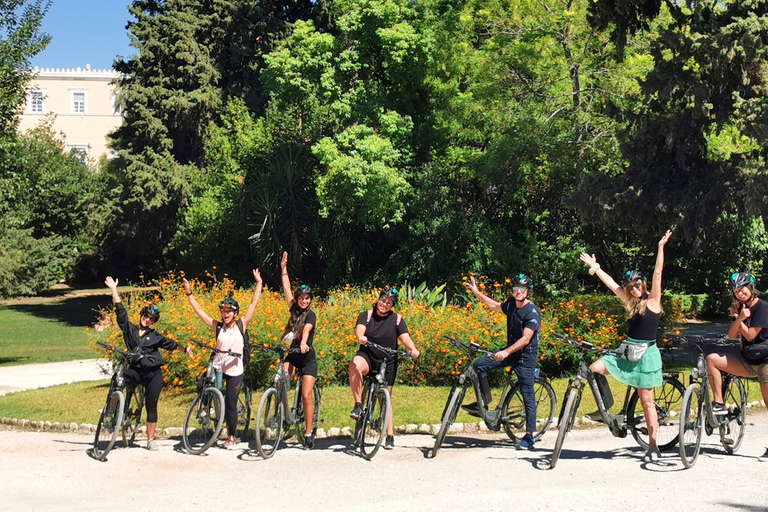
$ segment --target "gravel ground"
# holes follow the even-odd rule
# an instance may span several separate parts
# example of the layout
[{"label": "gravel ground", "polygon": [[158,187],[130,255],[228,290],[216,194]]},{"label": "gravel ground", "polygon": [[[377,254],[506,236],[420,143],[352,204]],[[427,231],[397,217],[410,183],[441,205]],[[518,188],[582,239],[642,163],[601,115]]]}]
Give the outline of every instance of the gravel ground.
[{"label": "gravel ground", "polygon": [[0,475],[4,490],[0,510],[44,511],[231,510],[252,505],[257,510],[277,508],[352,511],[371,510],[402,511],[614,510],[629,511],[686,510],[708,511],[737,510],[764,511],[768,509],[768,464],[756,461],[768,442],[768,415],[761,411],[748,417],[747,435],[738,455],[724,456],[716,435],[706,438],[702,455],[693,469],[685,470],[676,452],[664,454],[659,464],[642,463],[642,452],[630,438],[613,438],[605,427],[570,432],[557,467],[550,471],[548,463],[556,432],[547,433],[534,451],[517,451],[498,435],[450,436],[435,459],[426,459],[424,453],[433,443],[433,437],[424,435],[397,436],[395,451],[380,451],[371,462],[345,451],[350,439],[319,439],[316,450],[304,451],[290,441],[269,460],[262,460],[247,442],[230,452],[216,446],[200,457],[179,453],[180,439],[159,440],[160,452],[151,452],[141,447],[115,448],[104,463],[86,456],[92,437],[73,433],[0,430]]}]

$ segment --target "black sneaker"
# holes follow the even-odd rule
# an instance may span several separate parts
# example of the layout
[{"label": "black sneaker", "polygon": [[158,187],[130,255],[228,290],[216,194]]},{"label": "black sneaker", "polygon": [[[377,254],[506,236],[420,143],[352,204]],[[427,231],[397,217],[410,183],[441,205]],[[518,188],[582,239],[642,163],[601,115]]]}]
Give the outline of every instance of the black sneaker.
[{"label": "black sneaker", "polygon": [[478,403],[474,403],[465,405],[463,405],[460,407],[472,416],[479,417],[481,417],[479,408]]},{"label": "black sneaker", "polygon": [[353,419],[357,420],[362,412],[363,406],[362,408],[362,403],[355,403],[354,407],[350,413],[350,417]]},{"label": "black sneaker", "polygon": [[309,434],[305,436],[304,441],[304,446],[305,448],[310,450],[314,448],[315,442],[314,436],[313,434]]},{"label": "black sneaker", "polygon": [[386,450],[390,450],[394,449],[395,446],[394,441],[394,436],[392,435],[387,435],[386,438],[385,442],[384,447]]},{"label": "black sneaker", "polygon": [[713,415],[718,416],[723,416],[727,415],[729,411],[728,410],[724,404],[713,402],[712,407],[712,411]]},{"label": "black sneaker", "polygon": [[589,413],[585,415],[586,418],[592,421],[599,422],[603,422],[602,416],[599,410],[596,410],[596,411]]},{"label": "black sneaker", "polygon": [[767,448],[764,454],[756,459],[760,462],[768,462],[768,448]]}]

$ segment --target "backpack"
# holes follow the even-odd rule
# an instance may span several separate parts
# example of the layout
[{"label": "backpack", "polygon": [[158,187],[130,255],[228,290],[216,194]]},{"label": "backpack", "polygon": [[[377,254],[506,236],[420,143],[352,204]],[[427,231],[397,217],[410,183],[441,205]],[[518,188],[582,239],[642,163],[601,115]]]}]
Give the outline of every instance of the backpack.
[{"label": "backpack", "polygon": [[[251,348],[248,335],[247,330],[244,329],[243,324],[241,319],[239,319],[235,322],[238,328],[243,337],[244,344],[242,358],[244,367],[246,366],[250,360],[251,354]],[[215,334],[216,332],[216,338],[217,338],[223,326],[222,322],[217,321]]]}]

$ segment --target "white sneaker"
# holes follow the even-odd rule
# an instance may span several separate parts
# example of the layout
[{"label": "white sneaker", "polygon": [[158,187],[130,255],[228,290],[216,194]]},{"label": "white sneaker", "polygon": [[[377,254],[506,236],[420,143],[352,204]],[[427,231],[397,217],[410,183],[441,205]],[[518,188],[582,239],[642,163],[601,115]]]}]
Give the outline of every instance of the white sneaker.
[{"label": "white sneaker", "polygon": [[149,439],[147,443],[147,449],[151,451],[158,451],[159,447],[154,439]]},{"label": "white sneaker", "polygon": [[661,456],[660,451],[658,447],[650,447],[646,452],[643,457],[643,462],[653,463],[658,462]]}]

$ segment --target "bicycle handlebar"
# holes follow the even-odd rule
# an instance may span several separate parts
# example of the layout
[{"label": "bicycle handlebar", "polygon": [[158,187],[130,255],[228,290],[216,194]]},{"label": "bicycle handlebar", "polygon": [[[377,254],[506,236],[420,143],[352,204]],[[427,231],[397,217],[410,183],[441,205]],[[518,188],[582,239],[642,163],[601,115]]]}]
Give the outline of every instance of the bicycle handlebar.
[{"label": "bicycle handlebar", "polygon": [[113,346],[101,341],[96,341],[97,345],[101,346],[112,352],[116,354],[127,362],[130,360],[130,356],[135,355],[140,355],[140,353],[137,349],[131,350],[118,350],[116,346]]},{"label": "bicycle handlebar", "polygon": [[282,356],[286,354],[301,354],[300,348],[290,348],[282,346],[272,346],[256,345],[254,349],[264,352],[274,351]]},{"label": "bicycle handlebar", "polygon": [[406,357],[411,357],[410,352],[398,349],[392,349],[382,346],[370,341],[369,341],[363,346],[369,346],[382,352],[385,354],[385,359],[394,358],[395,356],[402,355]]},{"label": "bicycle handlebar", "polygon": [[676,340],[681,340],[700,348],[704,345],[708,344],[725,347],[731,346],[735,346],[741,343],[741,338],[731,338],[725,335],[714,337],[709,337],[701,335],[687,334],[680,334],[668,333],[663,335],[664,338]]},{"label": "bicycle handlebar", "polygon": [[242,357],[242,354],[230,351],[231,350],[223,350],[213,347],[201,342],[195,338],[191,338],[190,341],[194,343],[203,348],[207,349],[216,354],[224,354],[229,355],[235,357]]},{"label": "bicycle handlebar", "polygon": [[601,348],[595,347],[593,343],[586,341],[580,341],[572,339],[560,333],[553,333],[553,336],[557,339],[566,343],[584,352],[597,352],[604,355],[610,354],[619,356],[623,355],[620,352],[612,349]]},{"label": "bicycle handlebar", "polygon": [[475,342],[464,343],[448,335],[444,335],[445,338],[449,340],[454,347],[458,348],[463,349],[472,353],[481,353],[485,355],[492,356],[494,355],[494,353],[481,348],[479,344]]}]

